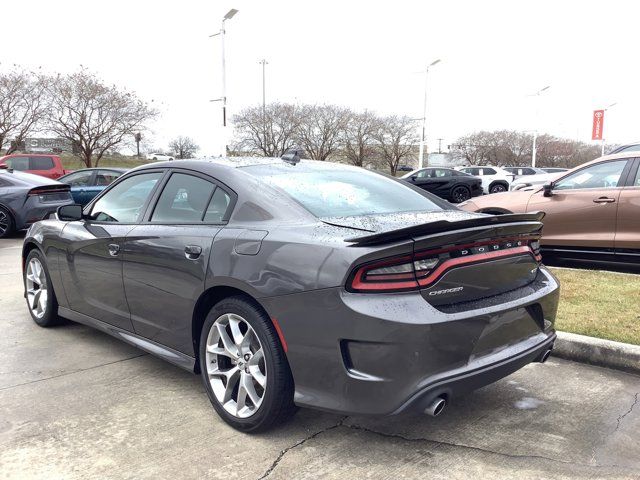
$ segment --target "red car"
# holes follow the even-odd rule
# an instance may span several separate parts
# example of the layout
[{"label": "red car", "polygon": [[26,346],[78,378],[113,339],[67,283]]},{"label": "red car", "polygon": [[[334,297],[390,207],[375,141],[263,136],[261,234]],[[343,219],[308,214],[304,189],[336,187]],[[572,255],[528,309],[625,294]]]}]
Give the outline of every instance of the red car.
[{"label": "red car", "polygon": [[15,170],[38,175],[53,179],[56,179],[72,171],[64,169],[60,157],[55,155],[41,154],[12,154],[0,158],[0,165],[6,165],[6,167]]}]

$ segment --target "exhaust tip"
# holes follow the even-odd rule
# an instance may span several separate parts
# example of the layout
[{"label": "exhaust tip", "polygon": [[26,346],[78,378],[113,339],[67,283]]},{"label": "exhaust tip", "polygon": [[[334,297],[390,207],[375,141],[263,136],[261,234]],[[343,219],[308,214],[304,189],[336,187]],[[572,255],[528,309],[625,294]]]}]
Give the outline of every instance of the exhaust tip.
[{"label": "exhaust tip", "polygon": [[434,417],[438,416],[444,409],[446,405],[446,401],[443,397],[438,397],[425,409],[424,413]]},{"label": "exhaust tip", "polygon": [[538,360],[540,363],[544,363],[547,361],[551,354],[552,350],[551,349],[547,349],[543,354],[542,353]]}]

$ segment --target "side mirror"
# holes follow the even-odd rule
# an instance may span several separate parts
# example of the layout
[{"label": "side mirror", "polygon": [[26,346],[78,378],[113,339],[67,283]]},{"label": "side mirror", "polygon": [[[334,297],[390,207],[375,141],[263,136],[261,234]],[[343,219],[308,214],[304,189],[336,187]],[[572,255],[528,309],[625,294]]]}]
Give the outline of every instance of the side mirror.
[{"label": "side mirror", "polygon": [[59,220],[66,221],[75,221],[82,220],[83,217],[82,212],[82,206],[78,204],[71,204],[58,207],[57,212],[57,216]]},{"label": "side mirror", "polygon": [[553,194],[553,183],[551,182],[552,183],[547,183],[543,185],[544,194],[542,194],[546,197],[551,197]]}]

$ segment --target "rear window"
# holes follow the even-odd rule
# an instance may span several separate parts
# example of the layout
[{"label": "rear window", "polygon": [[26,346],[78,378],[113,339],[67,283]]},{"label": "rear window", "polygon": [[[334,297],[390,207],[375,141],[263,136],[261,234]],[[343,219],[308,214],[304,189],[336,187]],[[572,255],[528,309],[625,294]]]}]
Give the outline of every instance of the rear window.
[{"label": "rear window", "polygon": [[326,165],[318,164],[278,165],[258,165],[243,167],[244,170],[268,184],[280,189],[301,204],[316,217],[353,216],[420,211],[443,210],[440,206],[422,194],[400,182],[364,169],[327,163]]},{"label": "rear window", "polygon": [[30,157],[30,170],[48,170],[54,168],[54,163],[52,157]]}]

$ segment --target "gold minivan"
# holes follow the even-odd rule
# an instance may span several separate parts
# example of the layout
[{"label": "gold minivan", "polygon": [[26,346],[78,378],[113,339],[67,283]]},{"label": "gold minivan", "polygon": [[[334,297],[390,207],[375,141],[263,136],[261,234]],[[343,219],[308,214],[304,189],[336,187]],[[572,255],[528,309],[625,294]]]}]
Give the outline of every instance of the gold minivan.
[{"label": "gold minivan", "polygon": [[526,191],[522,190],[489,195],[469,200],[457,206],[467,211],[497,214],[542,211],[546,213],[541,244],[543,253],[566,258],[589,259],[640,264],[640,152],[626,152],[618,154],[605,156],[579,166],[557,177],[554,181]]}]

